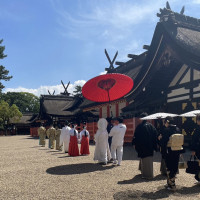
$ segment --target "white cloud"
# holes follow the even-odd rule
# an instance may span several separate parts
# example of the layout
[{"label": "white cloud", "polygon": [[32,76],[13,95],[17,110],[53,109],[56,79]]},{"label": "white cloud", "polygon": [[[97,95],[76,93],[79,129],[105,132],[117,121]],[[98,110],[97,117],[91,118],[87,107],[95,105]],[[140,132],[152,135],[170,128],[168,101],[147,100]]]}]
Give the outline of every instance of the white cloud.
[{"label": "white cloud", "polygon": [[200,0],[193,0],[192,3],[196,4],[200,4]]},{"label": "white cloud", "polygon": [[[48,90],[51,92],[49,93],[53,93],[55,89],[55,95],[64,92],[64,89],[62,85],[60,84],[61,85],[49,86],[40,86],[40,87],[36,89],[20,87],[14,88],[6,88],[2,91],[5,93],[10,92],[27,92],[32,93],[37,96],[48,94]],[[68,90],[69,93],[73,94],[74,89],[75,91],[75,86],[79,85],[83,86],[86,82],[85,80],[78,80],[76,81],[72,84],[69,85]]]},{"label": "white cloud", "polygon": [[103,71],[102,73],[101,71],[99,75],[103,75],[107,73],[107,71]]},{"label": "white cloud", "polygon": [[[107,39],[114,42],[122,40],[127,37],[126,33],[130,33],[133,29],[135,25],[140,24],[144,20],[151,21],[155,21],[156,17],[155,14],[163,4],[161,1],[154,0],[152,1],[145,1],[143,4],[142,2],[138,4],[133,2],[123,1],[114,1],[100,2],[96,3],[93,1],[80,2],[75,14],[70,12],[65,9],[63,5],[57,1],[57,3],[53,2],[52,5],[55,10],[58,14],[58,23],[64,35],[77,39],[84,40],[91,39],[91,36],[96,38]],[[88,9],[83,9],[83,5],[86,8]]]}]

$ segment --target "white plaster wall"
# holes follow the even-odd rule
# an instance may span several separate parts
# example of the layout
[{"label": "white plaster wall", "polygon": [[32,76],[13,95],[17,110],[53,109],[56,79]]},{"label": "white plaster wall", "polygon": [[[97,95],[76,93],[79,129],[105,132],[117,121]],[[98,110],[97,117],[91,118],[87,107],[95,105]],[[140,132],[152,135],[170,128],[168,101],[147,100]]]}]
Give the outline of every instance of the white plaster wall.
[{"label": "white plaster wall", "polygon": [[119,109],[119,116],[121,112],[122,114],[122,107],[123,109],[126,105],[126,102],[123,102],[119,103],[119,107],[118,105]]}]

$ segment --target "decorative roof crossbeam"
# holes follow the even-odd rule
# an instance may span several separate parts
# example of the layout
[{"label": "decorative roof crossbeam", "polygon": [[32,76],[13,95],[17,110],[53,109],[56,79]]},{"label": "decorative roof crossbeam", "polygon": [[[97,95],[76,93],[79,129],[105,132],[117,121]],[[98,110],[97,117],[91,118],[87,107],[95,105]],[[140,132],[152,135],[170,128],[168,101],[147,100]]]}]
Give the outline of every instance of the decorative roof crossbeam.
[{"label": "decorative roof crossbeam", "polygon": [[160,22],[164,21],[168,21],[169,17],[173,15],[174,12],[172,11],[168,1],[166,3],[166,8],[162,9],[160,9],[160,13],[157,13],[157,15],[160,19]]},{"label": "decorative roof crossbeam", "polygon": [[107,71],[107,73],[111,73],[114,69],[114,66],[113,65],[118,54],[118,50],[116,53],[112,61],[111,60],[108,54],[106,49],[105,48],[105,53],[108,60],[110,64],[109,68],[105,68],[105,71]]},{"label": "decorative roof crossbeam", "polygon": [[55,89],[54,92],[51,94],[49,90],[48,91],[49,95],[54,95],[55,93]]},{"label": "decorative roof crossbeam", "polygon": [[166,4],[166,8],[169,10],[171,10],[171,8],[169,2],[167,0]]},{"label": "decorative roof crossbeam", "polygon": [[66,87],[62,80],[61,79],[61,84],[63,85],[64,91],[64,92],[60,94],[64,95],[69,96],[70,94],[67,90],[69,86],[70,82],[70,80],[67,85]]},{"label": "decorative roof crossbeam", "polygon": [[180,12],[181,15],[183,15],[185,10],[185,6],[183,6]]},{"label": "decorative roof crossbeam", "polygon": [[166,22],[170,21],[174,23],[176,25],[191,29],[195,30],[200,31],[200,19],[199,19],[192,17],[184,15],[185,10],[185,6],[184,5],[179,13],[177,12],[172,11],[168,2],[167,1],[166,8],[160,9],[160,13],[157,13],[157,15],[160,19],[160,22]]}]

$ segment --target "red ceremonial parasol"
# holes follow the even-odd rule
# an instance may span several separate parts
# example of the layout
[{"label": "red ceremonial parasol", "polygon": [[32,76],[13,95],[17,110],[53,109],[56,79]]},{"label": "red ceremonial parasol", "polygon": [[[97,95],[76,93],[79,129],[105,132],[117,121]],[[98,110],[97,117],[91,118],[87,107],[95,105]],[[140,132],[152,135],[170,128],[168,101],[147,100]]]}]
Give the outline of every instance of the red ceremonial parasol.
[{"label": "red ceremonial parasol", "polygon": [[97,102],[108,102],[116,100],[122,97],[128,93],[132,89],[134,84],[132,79],[124,74],[111,73],[109,74],[101,75],[93,78],[86,82],[87,83],[83,86],[82,91],[83,96],[89,100]]}]

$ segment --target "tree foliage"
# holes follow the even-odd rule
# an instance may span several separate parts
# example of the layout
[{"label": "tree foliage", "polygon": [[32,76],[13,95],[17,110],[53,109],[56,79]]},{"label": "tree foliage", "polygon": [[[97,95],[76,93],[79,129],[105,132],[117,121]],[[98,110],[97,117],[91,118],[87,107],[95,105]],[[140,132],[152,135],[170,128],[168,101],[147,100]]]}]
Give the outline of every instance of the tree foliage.
[{"label": "tree foliage", "polygon": [[19,110],[17,106],[14,104],[11,106],[9,106],[9,104],[3,100],[1,100],[0,103],[0,126],[1,128],[5,127],[5,125],[9,124],[10,120],[12,120],[12,123],[19,121],[22,116],[22,114]]},{"label": "tree foliage", "polygon": [[19,108],[20,112],[24,113],[27,112],[33,113],[37,113],[39,112],[40,104],[39,98],[33,94],[26,92],[8,92],[5,94],[6,93],[1,94],[0,99],[6,101],[11,107],[14,104]]},{"label": "tree foliage", "polygon": [[75,91],[72,92],[76,95],[80,95],[82,92],[82,86],[78,85],[75,86]]},{"label": "tree foliage", "polygon": [[[2,65],[0,65],[0,93],[4,87],[4,86],[1,81],[3,80],[5,81],[9,81],[12,77],[13,76],[8,76],[9,71],[5,69],[6,68]],[[5,46],[1,46],[1,44],[3,41],[4,40],[0,40],[0,59],[2,59],[6,57],[7,55],[4,54]]]}]

